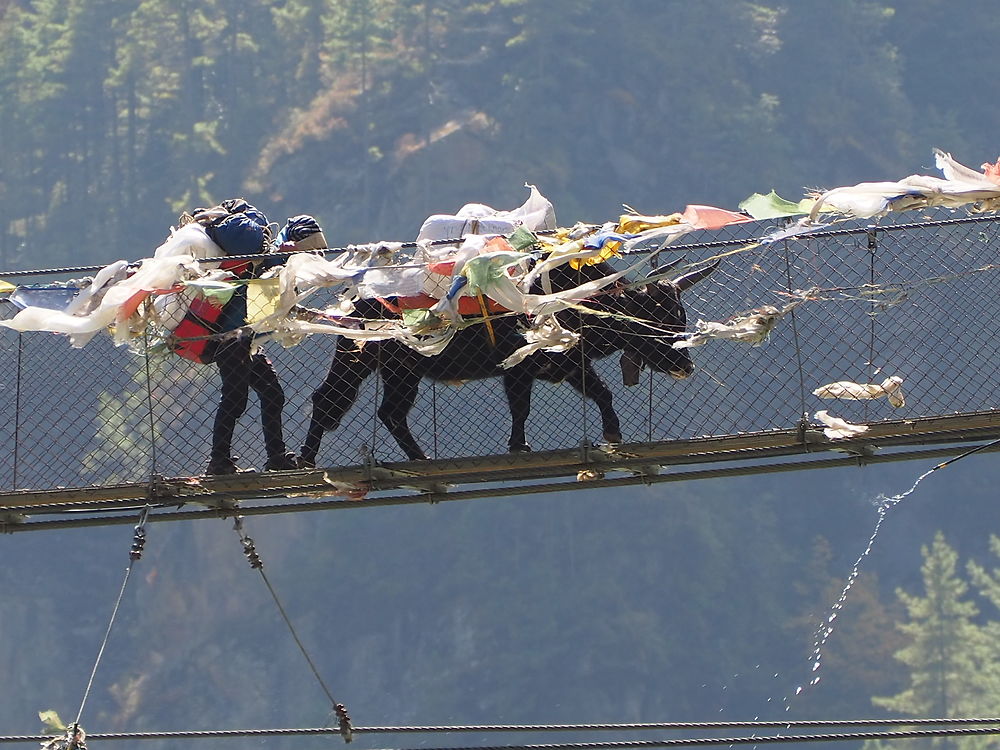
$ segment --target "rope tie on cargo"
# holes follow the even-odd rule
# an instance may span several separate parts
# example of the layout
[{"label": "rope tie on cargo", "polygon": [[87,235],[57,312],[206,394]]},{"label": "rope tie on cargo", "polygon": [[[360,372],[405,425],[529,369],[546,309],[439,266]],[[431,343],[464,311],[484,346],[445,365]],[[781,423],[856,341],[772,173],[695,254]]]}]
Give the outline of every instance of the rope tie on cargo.
[{"label": "rope tie on cargo", "polygon": [[476,296],[483,318],[487,332],[491,347],[492,348],[496,348],[496,337],[484,295],[479,291]]},{"label": "rope tie on cargo", "polygon": [[[486,301],[481,289],[476,295],[477,300],[482,314],[490,344],[492,349],[496,347],[496,338],[492,323],[490,319]],[[480,221],[477,217],[471,220],[471,226],[469,234],[478,235],[480,227]]]},{"label": "rope tie on cargo", "polygon": [[292,622],[264,570],[264,564],[256,549],[254,540],[247,535],[243,527],[243,515],[236,515],[234,522],[234,529],[243,545],[243,553],[252,569],[258,571],[293,639],[330,703],[333,711],[338,721],[338,730],[345,742],[351,742],[353,735],[350,717],[344,705],[336,701],[296,631]]}]

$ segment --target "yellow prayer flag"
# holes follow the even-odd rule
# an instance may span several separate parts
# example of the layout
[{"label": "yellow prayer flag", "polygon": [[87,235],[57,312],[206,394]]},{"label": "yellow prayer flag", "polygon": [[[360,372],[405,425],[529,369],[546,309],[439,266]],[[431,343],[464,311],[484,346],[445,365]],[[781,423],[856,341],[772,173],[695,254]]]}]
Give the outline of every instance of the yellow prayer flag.
[{"label": "yellow prayer flag", "polygon": [[250,324],[260,321],[275,312],[279,297],[279,279],[275,278],[268,279],[253,279],[247,282],[247,319]]},{"label": "yellow prayer flag", "polygon": [[585,265],[594,265],[609,260],[613,257],[621,257],[619,251],[621,246],[621,242],[614,240],[609,240],[600,248],[595,248],[594,252],[595,254],[587,258],[580,258],[569,260],[569,266],[577,271]]},{"label": "yellow prayer flag", "polygon": [[674,213],[669,215],[661,215],[651,216],[632,214],[628,214],[620,216],[618,227],[618,231],[624,233],[638,233],[649,229],[658,228],[679,224],[683,218],[682,214],[678,213]]}]

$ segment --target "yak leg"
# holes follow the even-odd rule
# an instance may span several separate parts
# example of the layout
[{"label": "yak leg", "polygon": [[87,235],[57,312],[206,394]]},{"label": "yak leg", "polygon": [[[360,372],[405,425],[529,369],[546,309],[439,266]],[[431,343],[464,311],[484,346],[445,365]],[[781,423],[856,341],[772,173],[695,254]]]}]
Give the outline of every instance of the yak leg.
[{"label": "yak leg", "polygon": [[311,468],[315,466],[322,439],[326,431],[331,431],[338,428],[343,417],[355,402],[361,384],[374,370],[377,362],[375,358],[363,356],[363,352],[338,348],[329,371],[324,381],[312,395],[313,408],[311,419],[306,438],[300,452],[300,462],[303,468]]},{"label": "yak leg", "polygon": [[601,415],[603,438],[610,443],[620,443],[622,438],[619,420],[613,406],[612,394],[610,390],[594,369],[592,363],[588,361],[583,366],[575,368],[568,373],[566,379],[583,396],[591,398],[598,407]]},{"label": "yak leg", "polygon": [[407,420],[408,415],[416,401],[421,375],[407,368],[402,368],[399,372],[383,367],[382,371],[384,394],[377,413],[379,418],[388,429],[410,460],[424,460],[428,458],[410,431]]},{"label": "yak leg", "polygon": [[504,374],[503,382],[512,421],[508,448],[510,452],[526,452],[531,451],[530,445],[526,442],[525,425],[530,412],[531,402],[531,393],[534,380],[534,375],[522,366],[517,366]]}]

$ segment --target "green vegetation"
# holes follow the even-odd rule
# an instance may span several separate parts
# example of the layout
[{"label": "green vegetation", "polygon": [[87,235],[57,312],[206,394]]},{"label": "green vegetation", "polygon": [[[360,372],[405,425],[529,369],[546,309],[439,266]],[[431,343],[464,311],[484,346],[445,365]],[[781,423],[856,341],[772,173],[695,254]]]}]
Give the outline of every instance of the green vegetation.
[{"label": "green vegetation", "polygon": [[[474,202],[512,208],[530,181],[554,201],[561,224],[616,217],[622,202],[654,214],[701,202],[731,208],[757,190],[796,199],[807,189],[928,173],[934,145],[972,166],[996,158],[997,84],[987,69],[1000,21],[987,0],[793,1],[698,0],[285,0],[0,0],[0,268],[88,265],[149,256],[181,209],[243,193],[277,221],[302,212],[316,215],[332,243],[412,239],[423,217]],[[992,714],[998,695],[1000,573],[970,562],[963,581],[957,561],[987,559],[984,520],[995,518],[996,470],[980,455],[941,472],[892,512],[823,654],[822,682],[793,698],[794,687],[810,680],[809,647],[876,520],[870,498],[912,484],[914,466],[659,485],[608,495],[597,491],[461,504],[253,519],[248,524],[273,582],[328,682],[359,724],[649,721]],[[320,725],[329,710],[227,522],[153,524],[83,722],[88,731]],[[0,733],[32,734],[40,710],[74,716],[127,561],[129,526],[0,538]],[[354,740],[361,747],[417,743],[371,735]],[[127,391],[102,401],[107,414],[135,397]],[[113,451],[89,457],[103,472],[117,460]],[[306,748],[310,740],[274,741],[268,747]]]},{"label": "green vegetation", "polygon": [[[423,217],[473,201],[514,206],[528,180],[554,200],[565,222],[609,219],[625,202],[647,212],[670,212],[690,202],[734,206],[749,193],[771,189],[796,199],[803,189],[902,177],[927,163],[932,145],[951,150],[970,163],[996,156],[985,123],[994,121],[995,98],[973,84],[975,63],[989,53],[996,23],[986,1],[914,0],[898,7],[870,0],[771,2],[729,1],[462,0],[345,0],[118,2],[90,0],[0,2],[0,264],[6,268],[142,257],[159,242],[180,208],[243,192],[278,214],[315,213],[330,229],[331,240],[411,239]],[[968,81],[968,95],[955,96],[954,80]],[[955,46],[977,51],[954,58]]]},{"label": "green vegetation", "polygon": [[[980,609],[968,596],[969,587],[958,571],[958,555],[939,531],[930,545],[922,547],[924,562],[922,568],[924,595],[919,596],[900,590],[897,595],[906,608],[908,618],[898,626],[907,644],[894,654],[908,675],[908,685],[900,692],[892,696],[874,698],[872,703],[900,715],[912,717],[980,717],[988,715],[996,706],[998,649],[996,636],[1000,620],[980,618]],[[987,571],[975,561],[969,561],[967,570],[976,592],[991,605],[991,615],[1000,616],[997,594],[1000,570]],[[920,741],[934,747],[946,747],[958,750],[977,750],[994,746],[993,738],[985,736]],[[990,545],[995,555],[1000,555],[1000,537],[990,536]],[[885,744],[872,742],[866,745],[866,750]]]}]

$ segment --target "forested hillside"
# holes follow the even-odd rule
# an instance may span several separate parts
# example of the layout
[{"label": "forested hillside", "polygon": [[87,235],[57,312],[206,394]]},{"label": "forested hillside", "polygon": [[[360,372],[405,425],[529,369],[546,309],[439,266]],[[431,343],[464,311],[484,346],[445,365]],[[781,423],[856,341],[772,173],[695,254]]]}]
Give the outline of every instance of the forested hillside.
[{"label": "forested hillside", "polygon": [[410,238],[423,217],[469,201],[513,206],[525,181],[537,184],[560,208],[564,222],[614,216],[623,201],[644,211],[665,211],[700,201],[731,206],[757,189],[795,196],[810,188],[901,177],[929,163],[930,147],[938,145],[970,164],[996,156],[988,125],[997,114],[989,83],[976,74],[998,23],[988,2],[799,2],[524,0],[401,2],[393,0],[291,0],[282,3],[43,0],[4,3],[0,23],[0,176],[0,257],[5,268],[138,257],[156,245],[181,208],[244,192],[275,213],[315,212],[342,242]]},{"label": "forested hillside", "polygon": [[[930,172],[934,146],[973,166],[998,158],[999,83],[986,72],[1000,27],[994,3],[983,0],[839,0],[617,0],[286,0],[0,0],[0,270],[97,264],[149,256],[184,209],[243,194],[276,221],[305,212],[318,217],[331,244],[413,239],[424,217],[476,201],[507,209],[521,203],[528,182],[554,201],[560,225],[617,218],[623,203],[647,213],[670,213],[694,202],[732,208],[754,191],[798,199],[807,190]],[[271,580],[330,687],[360,725],[734,720],[990,714],[997,699],[997,524],[995,458],[979,454],[935,474],[891,511],[840,611],[833,609],[876,524],[875,496],[905,491],[928,466],[909,464],[458,503],[248,520]],[[320,725],[330,717],[323,694],[227,522],[153,524],[82,722],[91,731]],[[34,734],[40,709],[74,718],[128,560],[131,529],[125,526],[0,537],[0,734]],[[354,740],[361,747],[472,744],[483,736],[401,738],[371,735]],[[811,659],[818,628],[833,610],[839,613],[815,674]],[[330,738],[268,739],[268,747],[329,746]]]}]

